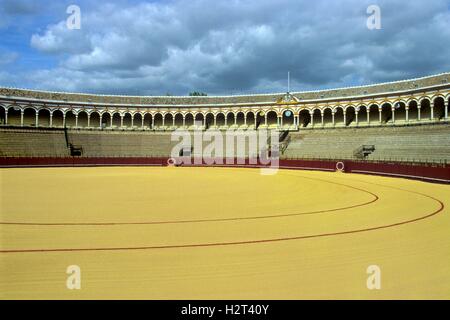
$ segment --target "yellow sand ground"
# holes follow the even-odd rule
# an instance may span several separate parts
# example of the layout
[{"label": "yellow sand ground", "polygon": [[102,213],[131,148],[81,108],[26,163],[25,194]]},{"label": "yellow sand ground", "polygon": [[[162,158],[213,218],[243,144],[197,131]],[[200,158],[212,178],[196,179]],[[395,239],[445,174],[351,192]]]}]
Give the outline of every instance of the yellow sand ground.
[{"label": "yellow sand ground", "polygon": [[[198,299],[297,299],[321,298],[328,299],[450,298],[450,186],[401,179],[333,173],[283,170],[272,176],[261,175],[259,169],[199,168],[47,168],[43,169],[0,169],[0,299],[91,299],[95,298]],[[66,285],[66,267],[77,264],[81,269],[81,290],[67,290]],[[381,267],[381,290],[367,290],[367,268],[370,264]]]}]

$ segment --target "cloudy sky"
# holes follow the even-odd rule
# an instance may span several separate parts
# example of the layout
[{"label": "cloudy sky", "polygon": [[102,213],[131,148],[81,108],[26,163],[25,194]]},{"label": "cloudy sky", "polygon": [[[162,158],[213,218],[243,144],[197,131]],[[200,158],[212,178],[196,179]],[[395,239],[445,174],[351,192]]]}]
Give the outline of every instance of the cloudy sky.
[{"label": "cloudy sky", "polygon": [[[36,89],[134,95],[185,95],[192,91],[202,91],[211,95],[280,92],[286,91],[288,70],[291,74],[291,91],[297,91],[366,84],[403,79],[450,71],[450,0],[185,0],[166,1],[112,0],[96,1],[88,0],[0,0],[0,85]],[[367,7],[377,4],[381,10],[381,30],[369,30],[367,26]],[[77,5],[81,11],[81,26],[80,30],[67,28],[68,5]]]}]

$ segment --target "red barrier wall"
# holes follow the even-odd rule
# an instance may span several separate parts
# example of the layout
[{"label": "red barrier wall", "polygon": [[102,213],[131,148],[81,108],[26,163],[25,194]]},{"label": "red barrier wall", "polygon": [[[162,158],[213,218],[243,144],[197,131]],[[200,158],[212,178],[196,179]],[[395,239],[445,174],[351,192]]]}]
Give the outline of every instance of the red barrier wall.
[{"label": "red barrier wall", "polygon": [[[336,167],[342,168],[344,172],[392,176],[441,183],[450,183],[450,165],[417,165],[388,162],[382,162],[335,161],[313,160],[280,160],[278,167],[288,169],[317,170],[324,171],[336,171]],[[140,158],[136,157],[110,158],[94,157],[96,158],[73,157],[61,158],[53,157],[40,158],[20,157],[0,157],[0,167],[50,167],[99,166],[168,166],[168,158]],[[226,164],[226,160],[222,166],[239,167],[241,166],[250,167],[262,167],[262,165],[252,164],[249,159],[231,159],[230,164]],[[192,161],[192,166],[207,166],[210,162],[204,159],[198,164]]]}]

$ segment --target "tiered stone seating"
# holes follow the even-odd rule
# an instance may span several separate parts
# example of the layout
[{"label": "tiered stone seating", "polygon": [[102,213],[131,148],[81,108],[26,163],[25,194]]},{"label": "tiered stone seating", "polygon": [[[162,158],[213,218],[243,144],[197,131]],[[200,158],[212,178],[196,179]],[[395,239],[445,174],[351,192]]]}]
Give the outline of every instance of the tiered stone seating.
[{"label": "tiered stone seating", "polygon": [[0,156],[26,156],[31,157],[54,156],[68,156],[69,152],[66,143],[64,133],[62,130],[57,131],[51,130],[37,130],[15,129],[0,129]]},{"label": "tiered stone seating", "polygon": [[429,126],[391,127],[370,128],[358,129],[354,128],[327,130],[307,130],[296,133],[291,133],[291,142],[284,155],[286,158],[303,158],[354,159],[353,152],[362,145],[375,145],[376,151],[368,157],[369,160],[417,161],[430,161],[434,162],[445,161],[450,161],[450,126],[446,125],[431,125]]}]

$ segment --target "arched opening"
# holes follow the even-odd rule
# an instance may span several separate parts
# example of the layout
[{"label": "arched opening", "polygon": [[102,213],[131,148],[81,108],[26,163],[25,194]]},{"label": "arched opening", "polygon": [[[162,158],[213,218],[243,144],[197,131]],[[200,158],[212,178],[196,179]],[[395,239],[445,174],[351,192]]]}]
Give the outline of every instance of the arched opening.
[{"label": "arched opening", "polygon": [[382,124],[387,124],[392,121],[392,108],[391,104],[387,103],[386,103],[382,105],[381,118]]},{"label": "arched opening", "polygon": [[277,125],[277,113],[274,111],[269,111],[267,114],[267,123],[268,127],[276,127]]},{"label": "arched opening", "polygon": [[140,113],[135,113],[133,116],[133,126],[131,127],[135,128],[139,128],[143,127],[142,124],[142,114]]},{"label": "arched opening", "polygon": [[154,127],[153,129],[161,128],[163,125],[163,118],[162,114],[158,113],[154,115]]},{"label": "arched opening", "polygon": [[344,112],[343,108],[339,107],[338,106],[335,110],[335,126],[339,127],[343,127],[345,125],[344,120]]},{"label": "arched opening", "polygon": [[305,128],[309,125],[311,121],[311,118],[310,111],[306,109],[305,110],[301,110],[299,113],[299,127],[301,127]]},{"label": "arched opening", "polygon": [[351,106],[350,106],[346,108],[346,115],[345,119],[346,121],[345,126],[352,126],[356,124],[356,114],[355,107]]},{"label": "arched opening", "polygon": [[288,127],[290,127],[294,125],[294,114],[292,110],[285,110],[283,113],[282,118],[283,116],[283,126]]},{"label": "arched opening", "polygon": [[167,128],[172,128],[174,124],[173,122],[174,120],[173,114],[169,113],[166,113],[164,116],[164,127]]},{"label": "arched opening", "polygon": [[214,121],[214,115],[211,113],[207,113],[206,116],[206,127],[209,128],[213,128],[215,126]]},{"label": "arched opening", "polygon": [[63,127],[64,123],[64,113],[60,110],[56,109],[58,110],[54,110],[52,114],[52,127]]},{"label": "arched opening", "polygon": [[326,108],[324,111],[324,127],[331,127],[333,125],[332,112],[331,108]]},{"label": "arched opening", "polygon": [[361,126],[367,125],[368,120],[367,107],[365,106],[359,106],[357,114],[358,114],[358,121],[357,125],[363,125]]},{"label": "arched opening", "polygon": [[101,127],[103,128],[107,128],[111,126],[111,116],[108,112],[104,112],[102,115],[102,121],[101,119],[102,124]]},{"label": "arched opening", "polygon": [[68,110],[70,111],[67,111],[65,115],[66,115],[65,120],[65,127],[75,127],[76,121],[76,117],[73,111],[72,110]]},{"label": "arched opening", "polygon": [[194,118],[193,114],[189,113],[187,115],[186,113],[185,120],[185,125],[186,127],[190,127],[194,125]]},{"label": "arched opening", "polygon": [[144,120],[143,125],[143,129],[153,128],[152,127],[152,121],[153,117],[152,114],[148,113],[145,113],[143,117]]},{"label": "arched opening", "polygon": [[182,127],[183,127],[183,115],[181,113],[177,113],[176,115],[175,113],[175,126],[179,128]]},{"label": "arched opening", "polygon": [[11,125],[20,126],[21,124],[21,111],[19,107],[10,107],[7,109],[8,117],[8,124]]},{"label": "arched opening", "polygon": [[205,119],[203,114],[201,113],[197,113],[195,116],[195,126],[198,127],[202,127],[204,124],[204,119]]},{"label": "arched opening", "polygon": [[225,115],[222,113],[218,113],[216,116],[216,123],[219,128],[225,126]]},{"label": "arched opening", "polygon": [[321,110],[319,109],[315,109],[313,110],[312,123],[313,127],[322,127],[322,117]]},{"label": "arched opening", "polygon": [[4,125],[8,124],[6,122],[6,112],[3,106],[0,106],[0,125]]},{"label": "arched opening", "polygon": [[398,102],[394,104],[394,119],[396,123],[400,123],[401,124],[406,122],[406,107],[405,103],[402,102]]},{"label": "arched opening", "polygon": [[120,128],[121,126],[121,116],[120,114],[116,112],[117,113],[113,113],[112,118],[112,127],[115,128]]},{"label": "arched opening", "polygon": [[23,123],[24,126],[35,126],[36,124],[36,113],[35,109],[31,108],[26,108],[24,112]]},{"label": "arched opening", "polygon": [[89,123],[89,127],[93,128],[97,128],[101,127],[100,120],[100,116],[98,112],[93,112],[90,114]]},{"label": "arched opening", "polygon": [[46,109],[42,109],[38,111],[38,115],[39,121],[38,125],[42,127],[50,127],[50,111]]},{"label": "arched opening", "polygon": [[230,127],[234,125],[235,121],[235,117],[234,113],[230,112],[229,113],[228,112],[226,116],[227,122],[227,126]]},{"label": "arched opening", "polygon": [[88,115],[86,111],[80,111],[78,115],[78,127],[82,127],[84,128],[88,126]]},{"label": "arched opening", "polygon": [[256,114],[256,128],[260,128],[261,126],[265,126],[265,113],[262,111],[258,111]]},{"label": "arched opening", "polygon": [[239,127],[240,126],[244,125],[245,121],[245,116],[243,112],[238,112],[236,116],[236,123]]},{"label": "arched opening", "polygon": [[246,116],[247,118],[247,126],[252,129],[255,128],[255,114],[252,112],[248,112]]},{"label": "arched opening", "polygon": [[370,124],[379,124],[380,120],[379,115],[379,106],[375,104],[374,104],[369,107],[369,120]]},{"label": "arched opening", "polygon": [[417,101],[413,101],[415,100],[409,102],[408,119],[408,121],[418,121],[419,118],[418,113],[418,105]]},{"label": "arched opening", "polygon": [[445,117],[445,102],[444,98],[440,97],[438,97],[434,99],[434,120],[438,120],[439,121],[444,119]]},{"label": "arched opening", "polygon": [[420,116],[420,120],[427,121],[427,120],[431,120],[431,110],[430,101],[427,99],[423,99],[420,104],[421,105]]},{"label": "arched opening", "polygon": [[123,119],[123,127],[127,128],[131,128],[132,126],[132,115],[129,113],[125,113]]}]

